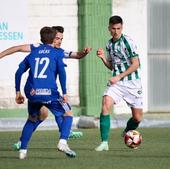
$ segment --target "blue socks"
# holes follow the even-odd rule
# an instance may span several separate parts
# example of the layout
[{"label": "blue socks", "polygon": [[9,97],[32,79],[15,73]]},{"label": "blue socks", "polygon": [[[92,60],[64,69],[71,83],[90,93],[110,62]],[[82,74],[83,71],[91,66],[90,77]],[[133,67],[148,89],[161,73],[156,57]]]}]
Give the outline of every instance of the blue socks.
[{"label": "blue socks", "polygon": [[38,126],[42,121],[40,120],[35,121],[37,122],[33,122],[29,120],[27,120],[22,131],[22,133],[20,138],[21,144],[21,148],[19,149],[27,149],[28,143],[33,133]]},{"label": "blue socks", "polygon": [[63,116],[55,116],[55,120],[58,126],[59,130],[60,134],[61,132],[61,127],[63,119]]},{"label": "blue socks", "polygon": [[63,139],[68,140],[68,136],[69,137],[72,124],[73,118],[72,116],[63,116],[63,120],[61,126],[61,132],[60,139]]},{"label": "blue socks", "polygon": [[[33,122],[29,120],[27,120],[23,128],[22,133],[20,138],[21,144],[21,148],[19,149],[27,149],[28,143],[33,133],[42,121],[40,120],[35,121],[37,122]],[[63,139],[68,140],[68,139],[70,132],[72,124],[73,118],[72,116],[57,116],[59,117],[55,117],[57,123],[59,128],[60,134],[61,132],[60,139]]]}]

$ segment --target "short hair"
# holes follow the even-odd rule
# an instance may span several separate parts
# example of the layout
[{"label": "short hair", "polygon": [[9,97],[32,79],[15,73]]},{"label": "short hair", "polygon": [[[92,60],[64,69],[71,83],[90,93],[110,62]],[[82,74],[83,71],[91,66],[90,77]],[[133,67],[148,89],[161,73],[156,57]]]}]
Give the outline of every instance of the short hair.
[{"label": "short hair", "polygon": [[56,36],[56,30],[51,27],[48,27],[47,26],[43,27],[40,31],[40,34],[41,42],[45,44],[52,44]]},{"label": "short hair", "polygon": [[123,21],[121,17],[117,15],[113,15],[115,16],[111,16],[109,19],[109,24],[120,24],[118,23],[123,24]]},{"label": "short hair", "polygon": [[56,30],[58,32],[63,33],[64,31],[64,27],[60,26],[52,26],[52,28]]}]

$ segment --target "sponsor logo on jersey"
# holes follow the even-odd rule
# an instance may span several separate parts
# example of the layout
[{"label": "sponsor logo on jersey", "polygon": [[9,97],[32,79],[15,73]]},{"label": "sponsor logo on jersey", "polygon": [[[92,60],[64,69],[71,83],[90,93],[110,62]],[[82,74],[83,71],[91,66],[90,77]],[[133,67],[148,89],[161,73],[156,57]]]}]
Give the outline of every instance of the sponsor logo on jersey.
[{"label": "sponsor logo on jersey", "polygon": [[43,88],[45,89],[36,89],[35,92],[36,95],[51,95],[51,89],[49,89]]},{"label": "sponsor logo on jersey", "polygon": [[33,89],[31,89],[30,94],[31,96],[35,95],[36,91]]}]

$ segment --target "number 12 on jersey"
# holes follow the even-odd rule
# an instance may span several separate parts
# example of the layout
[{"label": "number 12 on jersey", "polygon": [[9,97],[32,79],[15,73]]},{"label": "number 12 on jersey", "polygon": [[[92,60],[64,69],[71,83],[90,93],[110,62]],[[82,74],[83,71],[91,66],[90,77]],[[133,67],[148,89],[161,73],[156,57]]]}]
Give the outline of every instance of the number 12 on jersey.
[{"label": "number 12 on jersey", "polygon": [[[34,78],[47,78],[47,74],[46,76],[45,72],[48,67],[50,60],[49,62],[49,58],[45,57],[43,58],[35,58],[35,63],[36,61],[35,65],[34,74]],[[41,65],[44,64],[43,68],[39,71],[40,64]]]}]

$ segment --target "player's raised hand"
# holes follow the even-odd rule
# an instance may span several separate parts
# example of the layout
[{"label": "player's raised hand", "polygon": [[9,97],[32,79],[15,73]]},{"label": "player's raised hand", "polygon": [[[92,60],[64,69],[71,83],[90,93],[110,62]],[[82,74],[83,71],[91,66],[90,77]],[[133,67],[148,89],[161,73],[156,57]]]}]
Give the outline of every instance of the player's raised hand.
[{"label": "player's raised hand", "polygon": [[104,50],[101,48],[99,48],[96,53],[99,58],[104,58]]},{"label": "player's raised hand", "polygon": [[24,96],[22,96],[21,92],[16,92],[16,96],[15,100],[17,104],[23,104],[24,102]]},{"label": "player's raised hand", "polygon": [[88,47],[87,47],[83,49],[83,53],[87,55],[87,54],[91,52],[92,48]]}]

